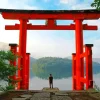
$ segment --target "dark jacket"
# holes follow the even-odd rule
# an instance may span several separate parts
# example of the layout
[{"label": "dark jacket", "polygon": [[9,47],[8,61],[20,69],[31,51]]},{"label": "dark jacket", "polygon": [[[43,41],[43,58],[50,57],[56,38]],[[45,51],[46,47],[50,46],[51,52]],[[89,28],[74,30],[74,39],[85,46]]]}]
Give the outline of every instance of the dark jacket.
[{"label": "dark jacket", "polygon": [[53,83],[53,77],[51,75],[49,78],[49,83]]}]

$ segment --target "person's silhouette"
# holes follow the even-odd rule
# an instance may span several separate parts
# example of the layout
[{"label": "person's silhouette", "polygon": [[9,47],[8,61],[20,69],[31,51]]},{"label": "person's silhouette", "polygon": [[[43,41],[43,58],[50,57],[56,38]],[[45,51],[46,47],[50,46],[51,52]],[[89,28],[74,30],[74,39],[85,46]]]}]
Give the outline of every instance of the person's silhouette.
[{"label": "person's silhouette", "polygon": [[50,74],[49,79],[49,83],[50,89],[52,87],[53,89],[53,78],[52,74]]}]

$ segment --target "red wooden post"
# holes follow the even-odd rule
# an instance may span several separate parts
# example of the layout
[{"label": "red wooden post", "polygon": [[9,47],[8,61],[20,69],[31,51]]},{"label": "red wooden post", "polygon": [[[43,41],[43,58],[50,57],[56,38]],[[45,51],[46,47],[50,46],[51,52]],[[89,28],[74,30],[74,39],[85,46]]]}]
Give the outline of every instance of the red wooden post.
[{"label": "red wooden post", "polygon": [[[17,44],[9,44],[10,48],[10,50],[11,50],[13,54],[17,54]],[[13,80],[16,80],[16,74],[12,76],[9,77]],[[11,60],[10,63],[11,64],[15,66],[16,66],[16,59],[15,61],[12,62]],[[15,84],[13,83],[12,83],[13,85]]]},{"label": "red wooden post", "polygon": [[46,26],[49,26],[49,28],[52,27],[52,28],[56,27],[57,24],[55,19],[50,19],[46,20],[46,24],[45,22]]},{"label": "red wooden post", "polygon": [[29,79],[30,75],[29,77],[30,69],[30,53],[26,53],[26,65],[25,78],[25,85],[26,83],[25,88],[27,90],[29,90]]},{"label": "red wooden post", "polygon": [[76,58],[76,53],[72,53],[72,86],[73,90],[76,90],[76,63],[75,56]]},{"label": "red wooden post", "polygon": [[27,31],[27,20],[20,20],[20,28],[19,41],[19,55],[22,57],[18,59],[18,68],[22,68],[21,71],[18,72],[18,76],[22,78],[22,80],[19,85],[19,88],[24,89],[25,87],[25,73],[26,59],[26,45]]},{"label": "red wooden post", "polygon": [[80,59],[80,54],[83,53],[83,33],[82,20],[77,20],[79,19],[75,20],[76,28],[76,35],[75,33],[76,37],[76,72],[77,70],[76,75],[76,79],[77,81],[76,86],[77,84],[76,89],[78,90],[82,90],[83,88],[83,83],[80,82],[80,77],[83,77],[84,73],[83,68],[84,70],[83,62],[84,61]]},{"label": "red wooden post", "polygon": [[92,65],[92,50],[93,44],[87,44],[85,45],[86,59],[86,89],[93,88],[93,78]]}]

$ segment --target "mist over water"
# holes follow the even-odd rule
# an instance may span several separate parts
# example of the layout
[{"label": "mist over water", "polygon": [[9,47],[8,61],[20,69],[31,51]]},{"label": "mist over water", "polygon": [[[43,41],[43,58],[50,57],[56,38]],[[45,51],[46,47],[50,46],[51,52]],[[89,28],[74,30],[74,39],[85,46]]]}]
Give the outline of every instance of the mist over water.
[{"label": "mist over water", "polygon": [[99,88],[100,86],[100,73],[93,76],[94,79],[93,80],[95,81],[96,85],[98,85]]},{"label": "mist over water", "polygon": [[[29,90],[40,90],[44,88],[45,87],[49,87],[49,83],[48,80],[41,79],[37,77],[34,77],[30,79],[29,84]],[[55,78],[53,82],[54,86],[55,87],[59,88],[61,90],[72,90],[72,77],[68,78],[56,79]],[[96,74],[98,75],[94,75],[93,77],[96,84],[97,85],[100,87],[100,74]]]},{"label": "mist over water", "polygon": [[[36,89],[40,90],[44,88],[42,87],[49,87],[49,81],[47,80],[41,79],[37,77],[33,77],[35,78],[31,78],[30,81],[30,87],[29,88],[30,90],[34,89],[38,90]],[[71,90],[72,79],[70,78],[66,79],[68,78],[64,79],[54,79],[53,83],[54,87],[57,87],[61,90]]]},{"label": "mist over water", "polygon": [[[37,78],[39,77],[32,77],[34,78],[30,78],[29,83],[29,90],[41,90],[45,87],[49,87],[49,83],[48,80]],[[72,77],[68,78],[56,79],[55,78],[53,82],[54,86],[55,87],[59,88],[61,90],[72,90]],[[93,79],[98,87],[100,87],[100,73],[93,76],[94,79]],[[1,81],[0,80],[0,85],[5,86],[7,85],[7,82]]]}]

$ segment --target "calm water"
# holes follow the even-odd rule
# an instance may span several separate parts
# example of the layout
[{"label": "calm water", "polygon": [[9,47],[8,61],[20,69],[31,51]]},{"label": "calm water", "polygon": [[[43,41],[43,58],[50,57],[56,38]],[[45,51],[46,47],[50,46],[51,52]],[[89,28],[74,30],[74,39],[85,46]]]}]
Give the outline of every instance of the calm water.
[{"label": "calm water", "polygon": [[[42,87],[49,87],[49,85],[48,80],[44,80],[37,77],[33,77],[35,78],[30,79],[30,89],[39,89],[37,90],[42,89],[44,88]],[[54,88],[55,87],[57,87],[62,90],[71,90],[72,79],[70,78],[66,79],[57,79],[53,81]]]},{"label": "calm water", "polygon": [[[34,89],[35,90],[40,90],[44,88],[42,87],[49,87],[49,85],[48,80],[44,80],[37,77],[34,77],[30,79],[30,84],[29,88],[30,90]],[[72,78],[70,77],[71,78],[62,79],[58,79],[54,80],[54,87],[57,87],[61,90],[72,90]],[[94,75],[94,80],[96,84],[100,87],[100,74],[96,74],[98,75]]]},{"label": "calm water", "polygon": [[[30,79],[29,84],[29,89],[32,90],[40,90],[44,88],[42,87],[49,87],[49,85],[48,80],[44,80],[37,77],[34,77]],[[57,87],[61,90],[72,90],[72,78],[70,77],[71,78],[62,79],[58,79],[54,80],[54,87]],[[96,74],[98,75],[94,75],[94,80],[96,84],[100,87],[100,74]],[[0,85],[4,86],[8,83],[2,81],[0,81]]]}]

